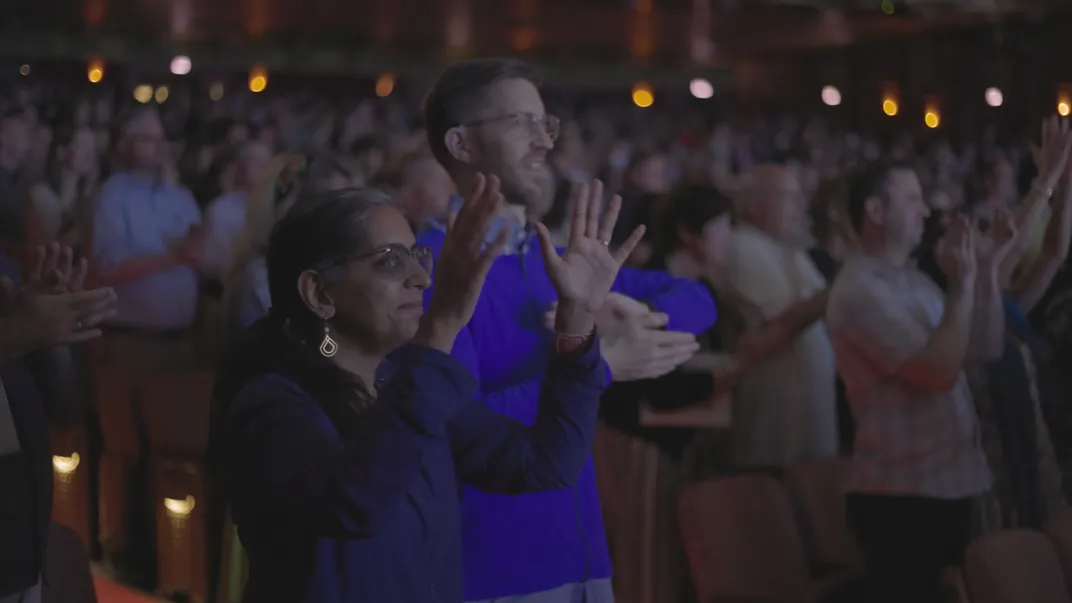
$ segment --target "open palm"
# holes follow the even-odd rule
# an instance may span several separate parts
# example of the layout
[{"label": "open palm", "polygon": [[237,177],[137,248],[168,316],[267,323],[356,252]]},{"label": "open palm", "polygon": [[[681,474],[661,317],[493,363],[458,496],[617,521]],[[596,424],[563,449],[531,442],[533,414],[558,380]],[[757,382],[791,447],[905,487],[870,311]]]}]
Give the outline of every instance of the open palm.
[{"label": "open palm", "polygon": [[561,256],[557,253],[548,230],[543,224],[536,224],[547,272],[560,300],[572,302],[595,314],[600,310],[621,267],[643,236],[645,228],[640,225],[615,253],[610,250],[609,244],[621,207],[621,198],[615,195],[606,213],[602,212],[603,185],[598,179],[590,184],[585,183],[574,186],[571,197],[573,207],[569,242]]}]

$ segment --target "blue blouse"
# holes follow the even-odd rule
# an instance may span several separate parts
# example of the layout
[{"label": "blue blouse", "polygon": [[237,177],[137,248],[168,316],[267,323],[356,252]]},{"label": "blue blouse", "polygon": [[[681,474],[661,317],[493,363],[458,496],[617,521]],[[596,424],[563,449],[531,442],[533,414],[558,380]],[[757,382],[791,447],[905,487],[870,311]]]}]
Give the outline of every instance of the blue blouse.
[{"label": "blue blouse", "polygon": [[448,355],[416,345],[405,346],[388,359],[377,378],[378,402],[366,413],[362,437],[344,442],[316,401],[291,380],[279,374],[264,374],[250,381],[235,398],[226,422],[232,513],[251,565],[244,600],[248,603],[267,601],[274,603],[460,603],[462,599],[460,488],[463,482],[490,492],[511,494],[565,488],[574,485],[583,468],[594,437],[600,397],[604,389],[606,372],[597,342],[581,358],[553,357],[542,389],[539,415],[531,427],[494,412],[475,398],[478,383],[465,366]]}]

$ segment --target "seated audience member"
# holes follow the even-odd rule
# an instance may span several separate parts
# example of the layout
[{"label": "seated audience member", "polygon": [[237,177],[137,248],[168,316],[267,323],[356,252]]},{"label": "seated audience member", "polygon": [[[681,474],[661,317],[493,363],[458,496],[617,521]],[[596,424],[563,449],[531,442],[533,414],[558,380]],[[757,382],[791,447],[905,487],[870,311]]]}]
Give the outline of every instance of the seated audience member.
[{"label": "seated audience member", "polygon": [[835,377],[833,350],[821,319],[826,300],[826,282],[806,253],[812,240],[808,229],[807,202],[795,172],[789,167],[769,165],[755,168],[746,175],[739,191],[740,210],[728,259],[717,286],[724,302],[740,322],[740,334],[730,345],[737,367],[725,377],[736,384],[731,432],[731,463],[738,468],[777,470],[803,460],[834,457],[838,454]]},{"label": "seated audience member", "polygon": [[114,313],[115,294],[111,289],[81,290],[87,267],[85,260],[73,264],[71,249],[55,245],[39,249],[26,281],[20,284],[18,267],[6,256],[0,254],[0,275],[3,279],[0,294],[0,493],[0,603],[40,602],[45,556],[52,510],[52,454],[49,442],[49,419],[58,419],[71,411],[71,403],[77,396],[69,346],[100,336],[100,323]]},{"label": "seated audience member", "polygon": [[944,566],[957,564],[971,534],[972,500],[990,488],[991,475],[979,441],[979,426],[964,370],[965,362],[993,360],[1000,353],[1004,323],[996,270],[1008,245],[1003,242],[977,258],[977,233],[964,217],[957,218],[939,245],[938,264],[950,283],[947,296],[909,261],[923,234],[927,210],[918,178],[912,169],[893,163],[877,163],[854,174],[849,186],[849,214],[859,235],[860,251],[845,262],[830,292],[826,318],[857,430],[846,497],[849,521],[858,539],[868,568],[867,597],[874,601],[935,601],[939,594],[939,573]]},{"label": "seated audience member", "polygon": [[486,232],[503,203],[497,179],[480,177],[445,238],[435,271],[437,288],[422,320],[423,291],[430,286],[431,251],[415,244],[414,233],[401,212],[376,190],[346,190],[318,195],[296,204],[272,230],[267,257],[273,307],[268,316],[252,327],[225,362],[216,391],[217,441],[226,461],[234,519],[252,564],[244,601],[377,601],[455,603],[462,602],[460,482],[503,494],[566,488],[578,480],[591,444],[606,373],[594,332],[595,317],[635,239],[613,254],[596,240],[612,232],[616,209],[597,225],[578,215],[571,244],[559,257],[544,230],[541,239],[547,270],[561,300],[555,327],[555,347],[541,391],[540,413],[532,427],[491,411],[476,398],[477,379],[449,353],[472,315],[486,275],[507,238],[485,247]]},{"label": "seated audience member", "polygon": [[270,307],[270,300],[265,256],[270,232],[278,219],[303,196],[362,185],[364,181],[354,166],[344,158],[330,153],[284,152],[276,157],[265,170],[261,183],[248,202],[244,228],[239,238],[225,283],[225,316],[230,322],[228,331],[247,327],[265,315]]}]

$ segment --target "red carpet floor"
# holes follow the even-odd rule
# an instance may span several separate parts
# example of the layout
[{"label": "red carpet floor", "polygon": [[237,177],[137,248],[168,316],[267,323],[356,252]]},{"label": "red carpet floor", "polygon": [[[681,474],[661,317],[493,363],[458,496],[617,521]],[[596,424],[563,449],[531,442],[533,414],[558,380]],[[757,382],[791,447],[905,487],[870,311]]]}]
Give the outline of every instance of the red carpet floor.
[{"label": "red carpet floor", "polygon": [[94,575],[94,582],[98,603],[156,603],[162,600],[119,584],[105,577],[98,575]]}]

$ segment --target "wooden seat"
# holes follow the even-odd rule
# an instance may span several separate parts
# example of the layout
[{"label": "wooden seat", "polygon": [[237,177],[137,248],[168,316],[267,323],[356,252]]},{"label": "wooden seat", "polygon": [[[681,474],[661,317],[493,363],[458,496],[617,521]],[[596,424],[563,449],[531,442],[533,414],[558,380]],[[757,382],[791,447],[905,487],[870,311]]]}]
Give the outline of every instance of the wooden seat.
[{"label": "wooden seat", "polygon": [[963,567],[963,579],[971,603],[1072,603],[1066,584],[1059,557],[1055,547],[1043,533],[1029,530],[1001,530],[982,537],[973,542],[966,551]]},{"label": "wooden seat", "polygon": [[764,476],[739,476],[716,479],[688,486],[681,497],[679,509],[682,532],[697,596],[702,601],[740,600],[785,603],[818,601],[841,583],[836,581],[812,578],[804,542],[787,491],[777,479]]},{"label": "wooden seat", "polygon": [[1067,507],[1052,514],[1043,525],[1043,531],[1053,545],[1060,561],[1067,584],[1072,585],[1072,508]]},{"label": "wooden seat", "polygon": [[806,546],[813,571],[820,574],[842,571],[856,573],[862,572],[864,563],[853,533],[848,529],[844,486],[848,465],[845,459],[829,459],[804,462],[789,468],[784,475],[784,483],[795,504],[800,519]]},{"label": "wooden seat", "polygon": [[207,536],[209,489],[206,483],[205,454],[208,444],[210,406],[214,375],[209,370],[195,370],[187,373],[162,375],[150,378],[138,390],[139,411],[144,419],[148,443],[150,498],[150,508],[155,524],[158,580],[157,591],[168,596],[181,594],[193,601],[207,601],[209,597],[208,564],[216,555],[208,550],[207,542],[215,542]]}]

